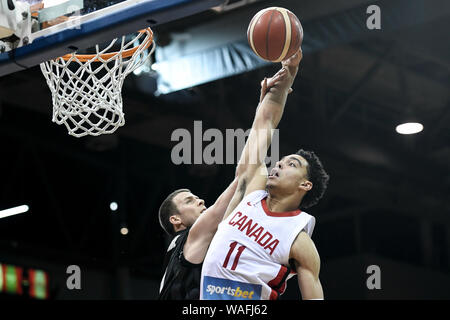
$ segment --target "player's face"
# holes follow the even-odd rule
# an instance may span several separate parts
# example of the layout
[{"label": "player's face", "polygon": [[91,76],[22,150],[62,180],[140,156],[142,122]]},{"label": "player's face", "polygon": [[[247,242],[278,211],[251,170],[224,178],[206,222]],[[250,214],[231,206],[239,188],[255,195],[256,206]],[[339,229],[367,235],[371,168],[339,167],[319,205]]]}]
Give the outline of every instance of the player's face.
[{"label": "player's face", "polygon": [[270,171],[267,182],[267,188],[275,188],[279,190],[283,190],[289,193],[297,191],[301,184],[307,181],[307,168],[308,164],[306,160],[302,157],[296,154],[292,154],[284,157],[276,163],[275,167]]},{"label": "player's face", "polygon": [[192,226],[197,219],[200,215],[202,213],[207,209],[205,205],[203,200],[193,194],[189,192],[181,192],[174,197],[173,201],[177,208],[180,214],[180,219],[182,220],[182,224],[187,227]]}]

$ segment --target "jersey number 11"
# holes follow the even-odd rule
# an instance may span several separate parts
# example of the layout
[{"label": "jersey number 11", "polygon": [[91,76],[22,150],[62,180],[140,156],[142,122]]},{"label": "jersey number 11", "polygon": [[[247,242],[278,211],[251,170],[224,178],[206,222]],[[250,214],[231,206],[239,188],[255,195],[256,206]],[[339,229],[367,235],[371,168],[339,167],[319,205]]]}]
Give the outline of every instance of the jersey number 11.
[{"label": "jersey number 11", "polygon": [[[231,270],[235,270],[238,263],[240,257],[242,253],[246,247],[244,245],[240,245],[242,246],[239,246],[232,265]],[[230,257],[232,253],[236,247],[238,243],[235,241],[230,244],[230,248],[228,252],[224,262],[223,265],[224,268],[227,268],[229,261]]]}]

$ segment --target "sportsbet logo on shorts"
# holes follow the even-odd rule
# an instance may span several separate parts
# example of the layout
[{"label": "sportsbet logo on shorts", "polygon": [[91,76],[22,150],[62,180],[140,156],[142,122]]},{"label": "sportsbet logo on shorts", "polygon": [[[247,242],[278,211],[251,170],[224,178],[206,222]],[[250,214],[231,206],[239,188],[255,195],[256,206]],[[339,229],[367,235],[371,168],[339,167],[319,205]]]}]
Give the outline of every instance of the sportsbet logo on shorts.
[{"label": "sportsbet logo on shorts", "polygon": [[259,300],[261,295],[261,285],[252,284],[212,277],[206,276],[205,275],[203,283],[203,299],[208,300]]}]

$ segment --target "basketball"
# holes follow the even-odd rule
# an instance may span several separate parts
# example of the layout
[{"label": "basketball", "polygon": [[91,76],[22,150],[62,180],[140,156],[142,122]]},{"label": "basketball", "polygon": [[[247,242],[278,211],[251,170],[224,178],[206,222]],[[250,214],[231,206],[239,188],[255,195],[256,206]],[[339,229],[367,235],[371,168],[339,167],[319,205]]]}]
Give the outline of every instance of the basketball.
[{"label": "basketball", "polygon": [[262,59],[273,62],[280,62],[287,59],[297,52],[302,44],[303,36],[303,31],[302,26],[297,16],[287,9],[279,7],[270,7],[260,11],[251,19],[247,32],[247,39],[253,51]]}]

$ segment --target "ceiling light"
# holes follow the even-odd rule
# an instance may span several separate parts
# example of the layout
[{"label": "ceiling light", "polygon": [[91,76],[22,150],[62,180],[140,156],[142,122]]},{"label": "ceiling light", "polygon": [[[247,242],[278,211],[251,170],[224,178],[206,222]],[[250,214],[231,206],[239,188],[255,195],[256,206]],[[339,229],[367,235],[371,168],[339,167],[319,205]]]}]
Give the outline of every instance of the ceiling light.
[{"label": "ceiling light", "polygon": [[409,123],[404,123],[397,126],[396,128],[396,132],[400,134],[404,134],[406,135],[411,134],[415,134],[421,132],[423,129],[424,128],[422,124],[417,122],[407,122]]},{"label": "ceiling light", "polygon": [[118,208],[118,204],[116,202],[112,202],[111,201],[110,206],[111,211],[116,211]]},{"label": "ceiling light", "polygon": [[0,218],[2,218],[18,214],[23,213],[28,211],[29,209],[28,205],[20,205],[22,206],[14,207],[9,209],[1,210],[0,213]]}]

